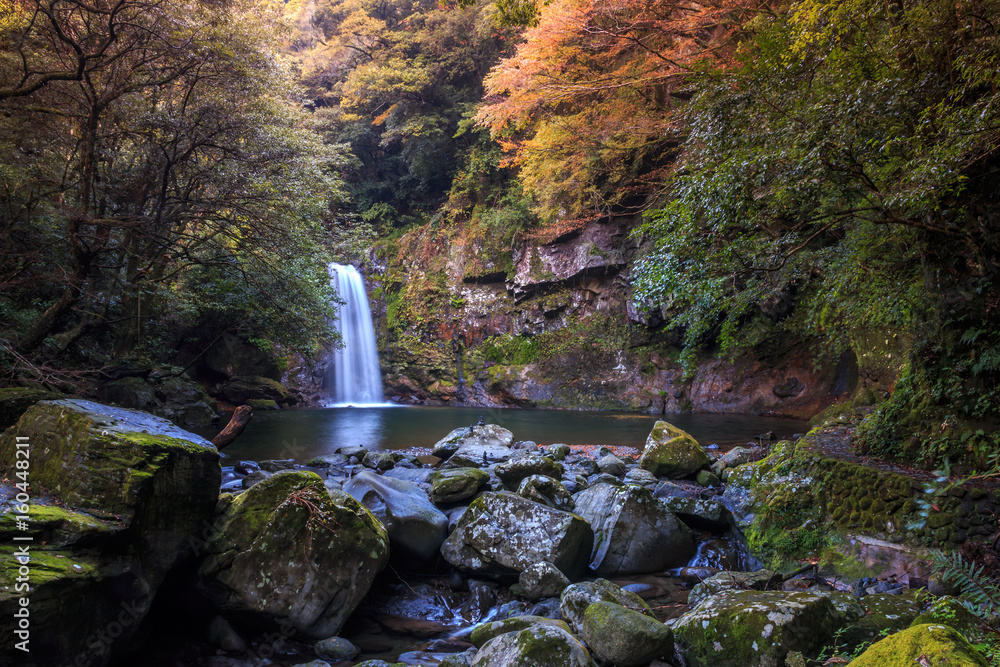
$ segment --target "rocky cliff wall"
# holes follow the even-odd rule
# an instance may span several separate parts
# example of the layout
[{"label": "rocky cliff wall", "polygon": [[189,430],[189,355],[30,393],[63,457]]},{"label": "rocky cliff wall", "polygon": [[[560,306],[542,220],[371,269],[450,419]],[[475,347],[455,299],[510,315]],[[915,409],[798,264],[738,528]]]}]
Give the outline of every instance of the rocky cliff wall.
[{"label": "rocky cliff wall", "polygon": [[686,411],[811,416],[854,387],[857,375],[853,358],[815,368],[812,356],[799,341],[786,341],[764,358],[743,357],[731,362],[705,355],[692,377],[685,378],[678,359],[679,333],[665,329],[661,312],[638,309],[633,303],[630,282],[631,263],[638,251],[628,220],[593,222],[581,230],[542,245],[523,238],[503,247],[470,226],[430,223],[377,246],[369,275],[387,395],[408,403],[498,406],[616,409],[656,413]]}]

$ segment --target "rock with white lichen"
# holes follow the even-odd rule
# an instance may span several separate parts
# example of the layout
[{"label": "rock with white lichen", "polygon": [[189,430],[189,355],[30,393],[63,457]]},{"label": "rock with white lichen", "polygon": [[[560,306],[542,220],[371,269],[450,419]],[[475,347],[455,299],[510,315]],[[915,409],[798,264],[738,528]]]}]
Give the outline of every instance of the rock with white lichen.
[{"label": "rock with white lichen", "polygon": [[587,522],[578,515],[553,509],[513,494],[504,492],[483,494],[473,502],[463,514],[455,529],[442,546],[441,552],[444,559],[466,572],[489,577],[513,577],[541,561],[547,561],[571,578],[580,574],[585,568],[593,540],[593,532]]},{"label": "rock with white lichen", "polygon": [[594,667],[595,663],[586,648],[577,638],[560,628],[550,625],[536,624],[523,630],[500,635],[492,639],[480,648],[472,662],[472,667],[552,667],[556,665],[563,667]]},{"label": "rock with white lichen", "polygon": [[794,592],[741,590],[723,592],[703,600],[674,623],[673,630],[678,647],[690,667],[782,667],[789,651],[797,651],[808,656],[815,655],[845,621],[835,606],[826,596],[804,592]]}]

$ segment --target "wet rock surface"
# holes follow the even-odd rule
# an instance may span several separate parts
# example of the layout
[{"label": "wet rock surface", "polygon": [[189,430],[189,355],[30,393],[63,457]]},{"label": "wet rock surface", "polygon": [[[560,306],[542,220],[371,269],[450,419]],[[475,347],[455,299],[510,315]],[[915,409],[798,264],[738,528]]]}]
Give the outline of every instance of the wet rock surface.
[{"label": "wet rock surface", "polygon": [[442,557],[465,572],[494,577],[515,576],[539,561],[548,561],[569,576],[575,576],[584,571],[593,540],[593,532],[589,524],[579,516],[546,507],[509,493],[488,493],[477,498],[463,515],[455,529],[442,546]]}]

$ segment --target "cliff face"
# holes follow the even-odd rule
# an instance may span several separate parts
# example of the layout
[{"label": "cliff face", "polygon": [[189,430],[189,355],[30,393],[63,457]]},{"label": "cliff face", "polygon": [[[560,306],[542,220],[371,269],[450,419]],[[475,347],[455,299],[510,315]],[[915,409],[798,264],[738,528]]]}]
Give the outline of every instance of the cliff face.
[{"label": "cliff face", "polygon": [[637,247],[626,222],[593,222],[580,231],[545,244],[522,240],[500,249],[494,240],[469,227],[425,225],[380,246],[370,279],[387,395],[407,403],[613,409],[647,412],[701,411],[727,413],[774,413],[807,418],[854,385],[850,359],[817,370],[803,345],[792,342],[766,359],[740,358],[732,362],[706,356],[691,379],[685,380],[678,361],[678,332],[665,329],[660,311],[645,311],[634,306],[628,275]]}]

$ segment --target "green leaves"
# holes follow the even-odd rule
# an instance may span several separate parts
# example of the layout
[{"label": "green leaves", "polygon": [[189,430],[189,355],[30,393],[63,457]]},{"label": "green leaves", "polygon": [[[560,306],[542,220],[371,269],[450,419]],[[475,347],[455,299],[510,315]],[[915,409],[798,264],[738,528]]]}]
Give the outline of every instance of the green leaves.
[{"label": "green leaves", "polygon": [[638,233],[654,241],[649,255],[636,267],[637,300],[663,304],[676,325],[685,326],[688,347],[705,341],[705,334],[723,326],[722,347],[736,343],[731,333],[760,314],[759,305],[781,294],[794,296],[796,306],[790,324],[802,332],[823,337],[840,350],[864,332],[911,331],[934,316],[941,297],[933,282],[941,278],[932,267],[950,263],[954,252],[979,264],[998,251],[995,222],[983,224],[972,212],[990,204],[1000,120],[997,22],[976,18],[1000,13],[997,0],[974,6],[964,0],[940,0],[902,8],[868,0],[804,0],[784,14],[762,15],[748,25],[753,37],[744,43],[736,69],[704,72],[696,81],[697,96],[685,111],[686,139],[665,206],[651,215]]}]

